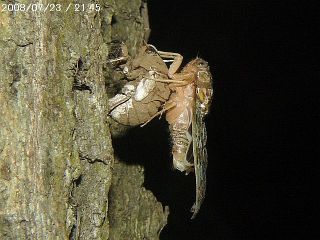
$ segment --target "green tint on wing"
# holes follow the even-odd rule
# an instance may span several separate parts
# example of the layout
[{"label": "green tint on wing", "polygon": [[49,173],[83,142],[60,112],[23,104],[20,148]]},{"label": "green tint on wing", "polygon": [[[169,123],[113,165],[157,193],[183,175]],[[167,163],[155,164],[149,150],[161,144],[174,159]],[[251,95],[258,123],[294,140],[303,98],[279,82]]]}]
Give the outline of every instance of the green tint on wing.
[{"label": "green tint on wing", "polygon": [[200,102],[196,100],[195,107],[195,113],[193,114],[192,127],[193,149],[194,162],[194,166],[196,182],[196,200],[192,208],[191,207],[191,212],[193,212],[191,219],[195,218],[200,209],[202,203],[204,199],[206,190],[206,171],[208,162],[207,159],[207,151],[206,147],[207,137],[206,129],[204,121],[204,116],[200,109]]}]

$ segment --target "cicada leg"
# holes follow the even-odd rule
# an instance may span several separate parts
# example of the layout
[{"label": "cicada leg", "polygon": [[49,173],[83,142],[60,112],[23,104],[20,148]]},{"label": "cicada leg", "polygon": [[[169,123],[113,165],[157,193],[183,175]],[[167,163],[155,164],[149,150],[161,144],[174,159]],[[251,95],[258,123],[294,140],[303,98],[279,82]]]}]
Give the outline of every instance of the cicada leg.
[{"label": "cicada leg", "polygon": [[[181,65],[183,60],[183,56],[181,54],[172,52],[159,51],[156,47],[150,44],[148,46],[152,47],[160,56],[163,60],[165,62],[172,62],[170,65],[168,72],[168,76],[171,78],[174,78],[174,75],[178,70]],[[165,59],[170,59],[168,60]]]},{"label": "cicada leg", "polygon": [[162,51],[158,51],[158,54],[162,57],[160,58],[169,59],[171,60],[163,60],[164,62],[168,61],[172,62],[170,65],[168,72],[168,76],[171,78],[174,78],[174,75],[178,70],[181,65],[183,60],[183,56],[182,55],[178,53],[166,52]]},{"label": "cicada leg", "polygon": [[192,73],[176,73],[175,75],[174,73],[173,79],[168,79],[154,78],[153,80],[157,82],[161,82],[170,84],[171,87],[181,87],[189,84],[192,83],[194,74]]},{"label": "cicada leg", "polygon": [[176,107],[176,103],[171,101],[169,101],[164,104],[162,109],[156,113],[151,117],[146,122],[141,125],[141,127],[143,127],[148,123],[154,118],[160,115],[161,118],[161,115],[172,108]]}]

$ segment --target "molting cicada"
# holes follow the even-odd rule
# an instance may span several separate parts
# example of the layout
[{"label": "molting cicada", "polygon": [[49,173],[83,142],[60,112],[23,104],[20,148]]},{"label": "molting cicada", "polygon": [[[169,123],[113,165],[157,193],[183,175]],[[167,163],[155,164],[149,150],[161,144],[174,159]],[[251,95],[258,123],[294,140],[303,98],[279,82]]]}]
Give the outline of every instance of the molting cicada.
[{"label": "molting cicada", "polygon": [[[125,85],[121,93],[110,99],[110,114],[112,118],[120,123],[133,126],[138,125],[144,126],[155,117],[164,114],[169,124],[169,128],[172,141],[173,167],[179,170],[188,173],[194,171],[196,180],[196,200],[191,210],[193,213],[192,218],[194,218],[198,212],[205,196],[206,186],[207,152],[206,147],[207,137],[204,117],[208,114],[213,94],[212,83],[212,76],[209,69],[208,63],[201,58],[197,58],[191,61],[180,71],[179,70],[183,57],[177,53],[158,51],[153,45],[148,45],[142,48],[137,58],[133,60],[131,70],[128,71],[128,77],[134,76],[134,80]],[[170,67],[165,66],[167,62],[171,62]]]}]

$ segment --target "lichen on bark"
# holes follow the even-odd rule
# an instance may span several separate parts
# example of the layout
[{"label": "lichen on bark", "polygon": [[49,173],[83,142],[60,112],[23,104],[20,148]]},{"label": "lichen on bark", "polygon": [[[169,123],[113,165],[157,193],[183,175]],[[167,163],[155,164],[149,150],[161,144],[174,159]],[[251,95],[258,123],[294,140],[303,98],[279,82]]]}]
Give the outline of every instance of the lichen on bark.
[{"label": "lichen on bark", "polygon": [[[109,218],[115,222],[124,221],[123,214],[108,208],[122,209],[116,194],[108,195],[113,173],[115,179],[130,183],[134,179],[143,179],[142,166],[128,166],[120,162],[113,171],[113,151],[107,117],[107,83],[110,69],[105,65],[110,42],[115,39],[126,42],[132,55],[145,39],[146,25],[143,21],[144,3],[138,0],[132,1],[109,1],[96,1],[101,7],[101,11],[85,11],[81,12],[69,11],[1,12],[0,19],[0,161],[0,239],[109,239],[122,239],[117,237],[121,228],[117,225],[109,226]],[[130,224],[126,223],[130,239],[139,239],[137,234],[143,233],[149,239],[156,239],[157,233],[165,225],[167,212],[162,211],[151,192],[146,192],[142,185],[136,186],[136,191],[129,190],[130,185],[114,183],[112,188],[114,193],[127,192],[132,204],[140,205],[140,210],[127,208],[128,223],[134,220],[139,231],[129,231]],[[153,215],[146,214],[145,208],[154,209],[155,205],[157,210]],[[56,1],[66,7],[71,1]],[[151,220],[152,224],[146,231],[146,223]],[[45,5],[52,2],[40,1]],[[77,2],[86,4],[85,0]],[[113,203],[109,204],[108,199]]]}]

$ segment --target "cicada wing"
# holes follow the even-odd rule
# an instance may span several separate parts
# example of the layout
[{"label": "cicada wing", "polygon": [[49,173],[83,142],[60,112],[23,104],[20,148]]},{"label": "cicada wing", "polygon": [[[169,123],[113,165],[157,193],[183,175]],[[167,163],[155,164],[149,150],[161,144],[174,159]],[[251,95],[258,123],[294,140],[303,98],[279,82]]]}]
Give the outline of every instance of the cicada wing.
[{"label": "cicada wing", "polygon": [[195,102],[195,111],[193,115],[192,122],[192,127],[193,149],[194,165],[196,184],[196,199],[194,204],[192,208],[191,207],[191,212],[193,212],[191,219],[195,218],[200,209],[202,203],[205,197],[206,189],[206,173],[208,161],[207,158],[207,151],[206,147],[207,137],[206,129],[204,121],[204,116],[200,110],[200,102]]}]

